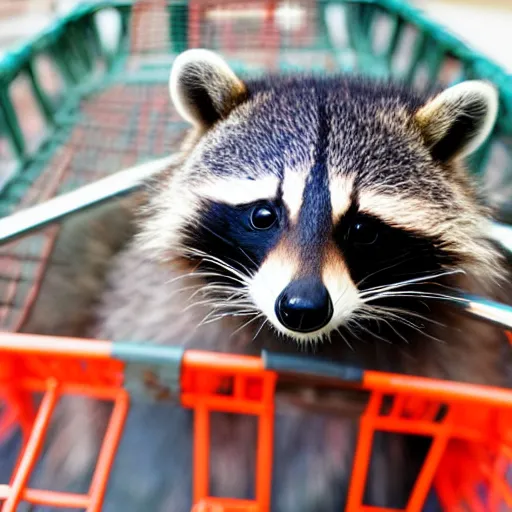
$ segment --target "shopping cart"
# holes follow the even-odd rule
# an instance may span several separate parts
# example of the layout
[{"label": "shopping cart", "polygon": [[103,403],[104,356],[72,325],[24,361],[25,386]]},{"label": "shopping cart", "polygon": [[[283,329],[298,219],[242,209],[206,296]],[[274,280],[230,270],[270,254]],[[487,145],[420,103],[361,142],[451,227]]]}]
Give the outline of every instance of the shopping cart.
[{"label": "shopping cart", "polygon": [[[349,512],[389,511],[364,505],[364,494],[372,442],[378,432],[420,435],[431,439],[429,450],[404,510],[421,511],[428,493],[434,486],[444,510],[496,511],[512,509],[510,470],[512,462],[512,391],[373,372],[343,366],[268,353],[254,358],[108,341],[56,338],[20,333],[34,307],[46,265],[63,220],[76,212],[138,189],[142,179],[164,166],[181,141],[184,125],[168,103],[167,78],[174,55],[186,48],[200,46],[219,50],[240,74],[257,75],[270,69],[319,72],[339,70],[398,76],[420,88],[439,82],[447,85],[469,77],[494,81],[500,92],[500,116],[492,137],[471,161],[471,169],[485,181],[493,168],[511,178],[512,84],[505,72],[400,0],[301,0],[284,3],[256,0],[246,3],[224,0],[220,5],[204,0],[99,1],[85,4],[0,60],[0,241],[0,314],[0,395],[4,398],[0,427],[4,437],[17,424],[23,433],[23,447],[9,483],[0,486],[3,512],[14,512],[20,502],[99,511],[130,402],[134,397],[174,401],[194,411],[194,511],[263,512],[270,508],[274,399],[282,381],[309,382],[314,386],[367,390],[371,397],[361,419],[347,506]],[[112,402],[114,407],[88,494],[80,495],[30,488],[28,483],[58,398],[76,393]],[[258,419],[257,462],[254,501],[210,497],[208,486],[210,413],[218,411],[254,415]],[[463,296],[461,311],[511,329],[512,313],[508,307]],[[510,229],[504,224],[495,224],[496,239],[510,248]],[[36,408],[33,395],[43,396]]]}]

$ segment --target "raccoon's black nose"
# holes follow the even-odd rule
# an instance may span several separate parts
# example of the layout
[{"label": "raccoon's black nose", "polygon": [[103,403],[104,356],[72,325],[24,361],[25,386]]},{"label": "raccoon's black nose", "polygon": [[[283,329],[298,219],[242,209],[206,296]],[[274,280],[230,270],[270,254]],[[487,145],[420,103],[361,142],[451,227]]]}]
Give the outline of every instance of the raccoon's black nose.
[{"label": "raccoon's black nose", "polygon": [[291,283],[285,288],[276,301],[275,309],[278,320],[287,328],[293,331],[305,333],[315,331],[327,325],[333,314],[333,305],[327,289],[319,279],[309,278],[304,278]]}]

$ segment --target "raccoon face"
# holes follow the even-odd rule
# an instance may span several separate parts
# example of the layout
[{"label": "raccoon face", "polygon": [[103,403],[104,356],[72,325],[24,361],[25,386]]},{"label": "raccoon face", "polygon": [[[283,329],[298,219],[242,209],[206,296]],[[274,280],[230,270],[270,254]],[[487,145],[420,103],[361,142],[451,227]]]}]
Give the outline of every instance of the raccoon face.
[{"label": "raccoon face", "polygon": [[318,340],[362,317],[390,316],[394,308],[428,296],[420,287],[462,270],[487,279],[497,274],[498,258],[486,238],[486,211],[479,205],[460,159],[476,150],[490,133],[496,119],[497,95],[491,85],[476,81],[460,83],[432,97],[420,97],[401,87],[346,77],[276,77],[243,83],[219,56],[204,50],[190,50],[177,58],[170,77],[170,94],[179,113],[195,127],[182,165],[158,184],[140,239],[146,248],[163,260],[191,258],[209,282],[208,290],[233,314],[262,316],[282,334],[300,341]]}]

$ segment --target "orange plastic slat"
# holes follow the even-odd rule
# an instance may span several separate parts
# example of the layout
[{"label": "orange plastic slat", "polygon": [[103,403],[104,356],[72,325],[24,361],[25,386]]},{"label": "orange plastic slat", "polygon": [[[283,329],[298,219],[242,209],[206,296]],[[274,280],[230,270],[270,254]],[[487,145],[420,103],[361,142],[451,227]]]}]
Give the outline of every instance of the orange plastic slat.
[{"label": "orange plastic slat", "polygon": [[90,504],[86,512],[99,512],[102,504],[109,476],[113,463],[116,451],[120,441],[124,424],[127,416],[129,404],[129,397],[127,392],[120,390],[114,405],[114,407],[98,459],[90,488]]},{"label": "orange plastic slat", "polygon": [[94,340],[66,337],[57,337],[27,334],[22,334],[6,332],[0,332],[0,351],[8,353],[14,353],[19,355],[30,354],[34,354],[55,355],[61,357],[73,357],[106,359],[111,356],[112,350],[112,342],[108,341]]},{"label": "orange plastic slat", "polygon": [[200,501],[193,506],[192,512],[265,512],[265,509],[260,509],[255,502],[247,500],[229,499],[209,498]]},{"label": "orange plastic slat", "polygon": [[208,496],[209,473],[210,431],[210,413],[205,404],[200,403],[194,409],[194,473],[194,477],[193,492],[194,502],[198,502]]},{"label": "orange plastic slat", "polygon": [[15,512],[20,501],[25,486],[29,478],[36,461],[39,451],[41,450],[46,430],[49,424],[50,418],[58,398],[57,386],[57,382],[50,382],[48,388],[49,388],[42,401],[34,423],[32,433],[26,445],[19,465],[16,473],[13,479],[9,494],[2,508],[2,512]]},{"label": "orange plastic slat", "polygon": [[366,411],[360,421],[358,441],[355,453],[346,509],[346,512],[358,512],[362,504],[368,467],[368,461],[370,460],[374,429],[374,421],[379,412],[382,402],[382,394],[375,392],[371,397]]},{"label": "orange plastic slat", "polygon": [[[61,507],[66,507],[87,508],[90,502],[89,497],[84,495],[60,492],[35,489],[25,489],[20,496],[22,500],[33,504],[54,506]],[[5,499],[9,496],[11,491],[9,485],[0,485],[0,500]]]}]

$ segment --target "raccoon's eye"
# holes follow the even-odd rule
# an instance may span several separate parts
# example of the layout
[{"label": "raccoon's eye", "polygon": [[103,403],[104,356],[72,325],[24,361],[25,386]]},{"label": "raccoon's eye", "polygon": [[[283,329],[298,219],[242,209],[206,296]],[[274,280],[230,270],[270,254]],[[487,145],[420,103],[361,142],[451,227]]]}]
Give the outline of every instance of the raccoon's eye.
[{"label": "raccoon's eye", "polygon": [[348,237],[352,243],[359,245],[370,245],[374,244],[377,240],[379,235],[378,232],[378,227],[375,222],[369,219],[361,218],[357,218],[350,228]]},{"label": "raccoon's eye", "polygon": [[257,230],[265,230],[269,229],[274,225],[277,220],[277,214],[275,210],[271,207],[267,205],[259,205],[254,208],[251,212],[250,217],[250,222],[252,227]]}]

